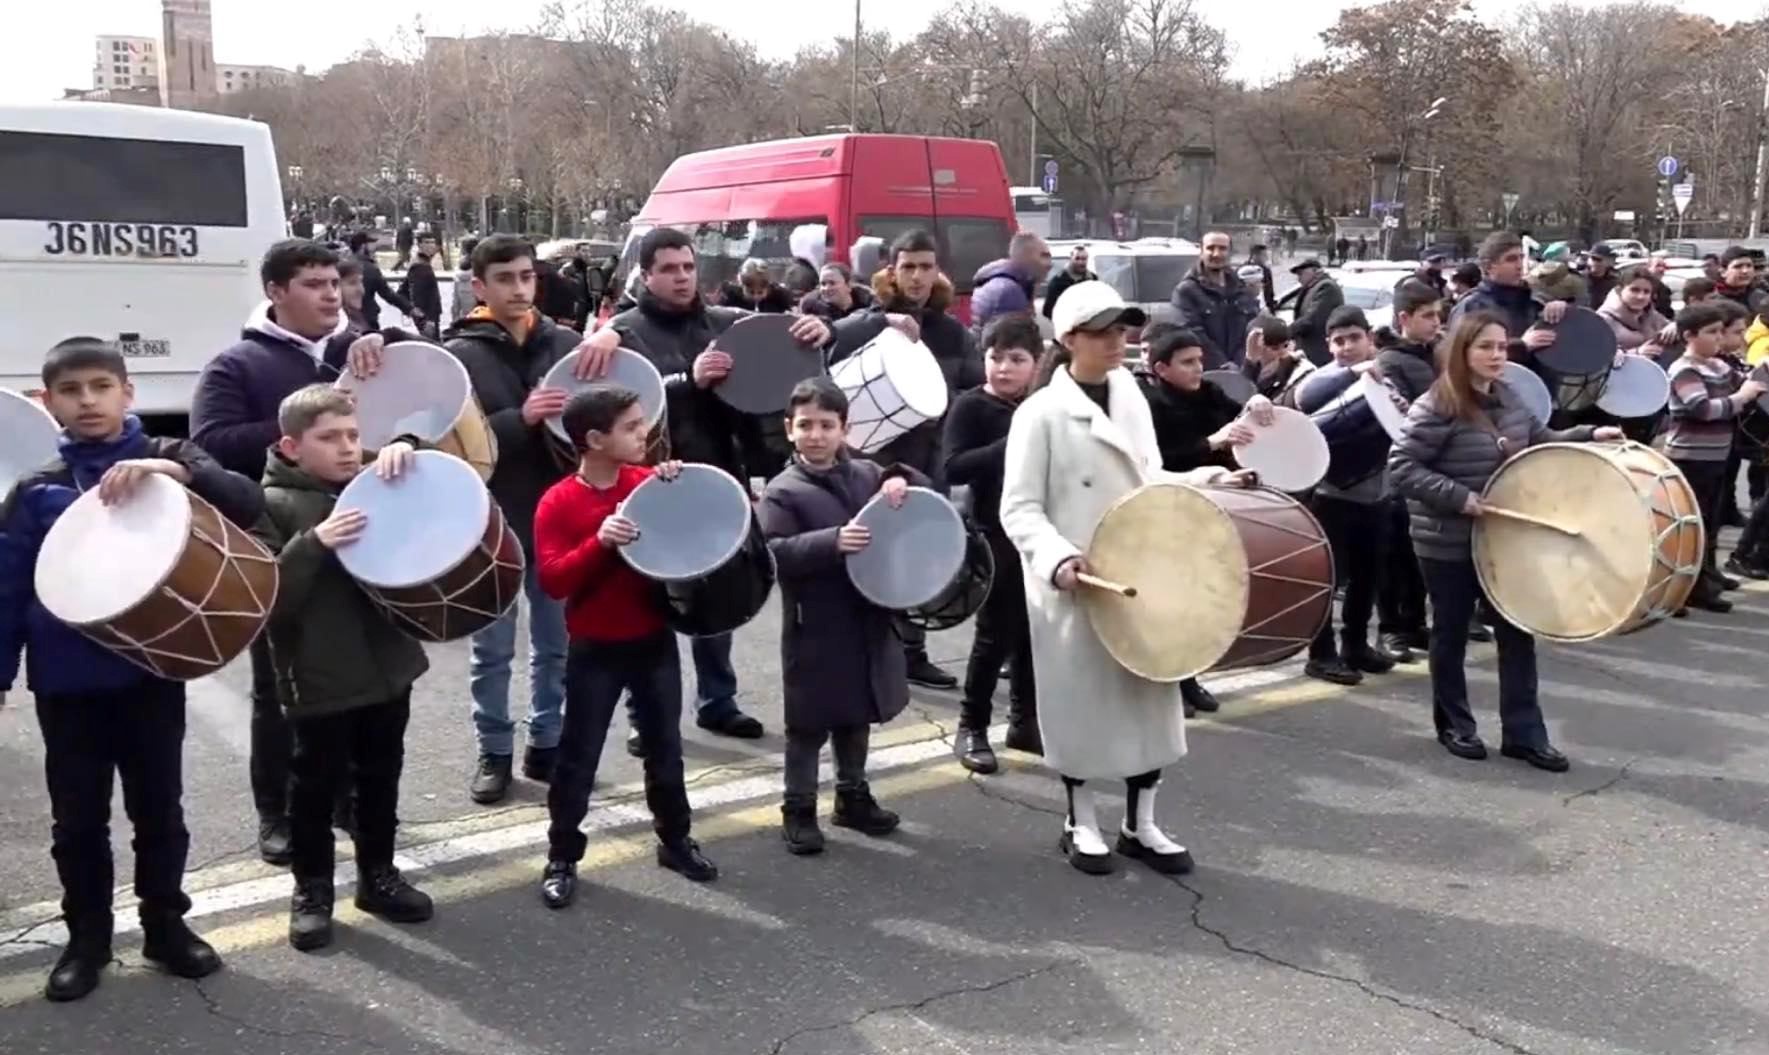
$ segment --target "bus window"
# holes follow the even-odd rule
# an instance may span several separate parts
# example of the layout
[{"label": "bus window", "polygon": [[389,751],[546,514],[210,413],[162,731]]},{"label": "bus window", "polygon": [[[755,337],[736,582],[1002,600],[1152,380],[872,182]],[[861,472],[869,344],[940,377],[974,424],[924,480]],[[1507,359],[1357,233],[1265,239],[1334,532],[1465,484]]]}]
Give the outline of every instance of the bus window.
[{"label": "bus window", "polygon": [[232,144],[154,141],[7,130],[0,130],[0,156],[5,158],[6,179],[0,181],[0,219],[139,224],[172,224],[238,228],[248,225],[244,148]]}]

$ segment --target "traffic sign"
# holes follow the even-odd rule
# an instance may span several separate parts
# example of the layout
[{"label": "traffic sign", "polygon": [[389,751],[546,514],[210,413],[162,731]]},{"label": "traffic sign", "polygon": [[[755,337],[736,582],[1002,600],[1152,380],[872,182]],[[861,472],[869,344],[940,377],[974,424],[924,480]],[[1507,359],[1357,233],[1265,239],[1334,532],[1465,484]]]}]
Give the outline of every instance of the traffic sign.
[{"label": "traffic sign", "polygon": [[1383,218],[1382,227],[1389,229],[1397,229],[1399,226],[1399,218],[1391,215]]},{"label": "traffic sign", "polygon": [[1663,156],[1657,163],[1657,171],[1660,176],[1667,179],[1671,178],[1679,171],[1680,163],[1674,156]]},{"label": "traffic sign", "polygon": [[1056,191],[1058,182],[1055,174],[1047,172],[1044,176],[1042,182],[1042,188],[1045,194],[1052,194]]},{"label": "traffic sign", "polygon": [[1044,172],[1047,177],[1055,178],[1059,172],[1059,165],[1057,161],[1053,159],[1047,161],[1044,167]]},{"label": "traffic sign", "polygon": [[1685,212],[1694,195],[1694,186],[1692,182],[1686,181],[1672,186],[1672,195],[1674,203],[1680,216]]},{"label": "traffic sign", "polygon": [[1514,192],[1506,192],[1502,194],[1502,200],[1507,218],[1514,211],[1520,199],[1520,195]]}]

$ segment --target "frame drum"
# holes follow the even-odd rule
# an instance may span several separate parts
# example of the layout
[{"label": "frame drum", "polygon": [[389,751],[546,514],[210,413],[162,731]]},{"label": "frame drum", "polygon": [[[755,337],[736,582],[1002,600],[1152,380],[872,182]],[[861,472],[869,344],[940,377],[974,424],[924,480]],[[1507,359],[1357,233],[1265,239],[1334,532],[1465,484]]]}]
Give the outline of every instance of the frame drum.
[{"label": "frame drum", "polygon": [[346,369],[334,386],[354,394],[363,447],[374,451],[402,435],[411,435],[472,465],[483,481],[490,478],[497,462],[497,442],[473,393],[469,374],[464,365],[445,349],[425,342],[405,341],[386,346],[382,369],[372,378],[357,378]]},{"label": "frame drum", "polygon": [[777,578],[772,556],[756,522],[748,492],[726,472],[708,464],[686,464],[674,481],[654,475],[643,482],[623,501],[620,512],[639,528],[639,537],[621,549],[622,558],[639,573],[662,584],[668,604],[667,620],[674,631],[692,636],[707,636],[731,632],[755,617],[765,603]]},{"label": "frame drum", "polygon": [[0,445],[0,499],[8,494],[19,480],[52,462],[59,456],[60,427],[40,402],[8,389],[0,389],[0,435],[5,436],[6,442]]},{"label": "frame drum", "polygon": [[1546,385],[1534,371],[1515,361],[1507,361],[1500,379],[1522,402],[1539,425],[1546,427],[1554,409],[1553,398]]},{"label": "frame drum", "polygon": [[35,590],[46,611],[94,641],[158,677],[189,681],[216,672],[247,648],[267,622],[279,588],[277,557],[208,503],[163,474],[146,476],[127,500],[115,506],[104,506],[96,489],[85,492],[62,513],[43,540],[35,573]]},{"label": "frame drum", "polygon": [[892,508],[882,494],[872,497],[855,517],[855,522],[871,529],[871,542],[861,551],[845,555],[848,576],[862,596],[879,607],[901,611],[930,605],[940,600],[957,579],[966,559],[967,533],[960,514],[945,497],[927,488],[909,487],[901,508]]},{"label": "frame drum", "polygon": [[[598,383],[619,385],[637,393],[650,429],[647,464],[654,464],[668,457],[669,447],[667,425],[665,386],[661,375],[653,364],[639,352],[617,347],[604,376],[590,380],[580,380],[575,375],[578,352],[568,354],[552,367],[543,378],[540,387],[559,389],[573,395]],[[568,465],[576,465],[577,457],[573,443],[564,430],[561,415],[546,419],[547,428],[560,443]]]},{"label": "frame drum", "polygon": [[829,374],[850,400],[849,445],[864,454],[875,453],[903,434],[945,413],[949,394],[945,376],[931,350],[889,326],[849,357],[833,365]]},{"label": "frame drum", "polygon": [[1531,447],[1510,458],[1495,473],[1482,494],[1482,501],[1581,530],[1578,537],[1532,524],[1491,516],[1476,519],[1473,530],[1473,556],[1480,582],[1492,604],[1508,621],[1538,636],[1561,642],[1587,641],[1643,628],[1682,609],[1700,574],[1706,539],[1696,498],[1680,470],[1659,452],[1634,442],[1615,443],[1548,443]]},{"label": "frame drum", "polygon": [[1244,468],[1256,470],[1262,482],[1285,492],[1300,493],[1314,487],[1326,474],[1331,458],[1329,447],[1319,429],[1307,415],[1288,407],[1274,407],[1274,424],[1262,427],[1247,419],[1246,424],[1256,433],[1253,442],[1233,447],[1232,452],[1237,464]]},{"label": "frame drum", "polygon": [[1625,355],[1620,365],[1612,367],[1606,389],[1597,402],[1598,409],[1619,419],[1635,419],[1651,417],[1664,409],[1668,401],[1670,388],[1667,373],[1652,359],[1637,355]]},{"label": "frame drum", "polygon": [[828,376],[821,351],[797,342],[788,331],[801,318],[795,315],[759,314],[740,318],[713,342],[713,347],[732,356],[732,367],[728,376],[711,390],[717,397],[736,410],[748,414],[782,416],[793,388],[807,378]]}]

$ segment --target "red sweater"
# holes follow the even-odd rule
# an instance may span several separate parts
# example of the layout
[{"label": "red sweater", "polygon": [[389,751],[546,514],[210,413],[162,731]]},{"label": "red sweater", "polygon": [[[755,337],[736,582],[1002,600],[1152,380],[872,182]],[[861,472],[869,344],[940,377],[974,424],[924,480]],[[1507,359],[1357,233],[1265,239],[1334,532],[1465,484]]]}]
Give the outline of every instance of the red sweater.
[{"label": "red sweater", "polygon": [[616,642],[643,639],[666,629],[657,586],[626,563],[614,548],[602,545],[596,537],[602,523],[641,482],[653,474],[650,468],[623,465],[612,489],[595,489],[574,474],[553,485],[542,497],[535,513],[534,534],[538,579],[543,592],[565,602],[568,633],[573,640]]}]

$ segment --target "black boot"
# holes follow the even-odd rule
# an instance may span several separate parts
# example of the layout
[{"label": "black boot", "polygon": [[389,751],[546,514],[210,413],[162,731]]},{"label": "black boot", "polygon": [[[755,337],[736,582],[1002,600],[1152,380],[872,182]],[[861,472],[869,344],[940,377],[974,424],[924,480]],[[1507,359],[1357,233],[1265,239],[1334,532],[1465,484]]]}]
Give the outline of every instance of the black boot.
[{"label": "black boot", "polygon": [[1392,632],[1380,634],[1380,648],[1398,663],[1413,663],[1417,659],[1411,644],[1410,635]]},{"label": "black boot", "polygon": [[782,803],[782,837],[789,853],[798,856],[814,855],[822,852],[825,846],[825,838],[818,825],[816,796],[787,795]]},{"label": "black boot", "polygon": [[661,867],[674,872],[693,882],[710,882],[718,877],[719,871],[716,865],[705,856],[696,840],[687,837],[666,841],[660,841],[656,851],[656,860]]},{"label": "black boot", "polygon": [[541,748],[530,745],[525,751],[522,767],[522,773],[525,778],[543,784],[550,783],[554,770],[558,751],[557,747]]},{"label": "black boot", "polygon": [[68,921],[69,941],[49,975],[45,988],[45,997],[52,1002],[66,1002],[80,999],[91,993],[99,983],[102,971],[112,958],[112,918],[109,914],[80,922]]},{"label": "black boot", "polygon": [[913,683],[934,689],[952,689],[958,686],[958,678],[933,663],[924,651],[916,653],[906,653],[907,680]]},{"label": "black boot", "polygon": [[1397,660],[1379,647],[1372,648],[1369,643],[1365,634],[1355,636],[1348,634],[1343,636],[1341,653],[1345,664],[1353,670],[1364,674],[1384,674],[1392,672]]},{"label": "black boot", "polygon": [[221,968],[222,960],[212,946],[191,931],[180,914],[143,915],[142,919],[144,938],[142,952],[143,958],[180,977],[194,979],[206,977]]},{"label": "black boot", "polygon": [[544,870],[541,888],[542,901],[548,908],[557,910],[568,907],[574,900],[577,887],[576,865],[572,862],[556,860],[549,860]]},{"label": "black boot", "polygon": [[1216,697],[1192,678],[1181,681],[1181,692],[1187,718],[1200,712],[1209,713],[1217,712],[1220,708],[1220,704]]},{"label": "black boot", "polygon": [[294,893],[291,900],[289,927],[289,943],[297,951],[313,951],[330,945],[332,940],[332,923],[335,893],[331,877],[315,877],[306,879],[297,879]]},{"label": "black boot", "polygon": [[954,753],[961,765],[968,771],[988,775],[998,771],[998,761],[988,741],[986,729],[975,729],[960,726],[954,739]]},{"label": "black boot", "polygon": [[512,779],[512,755],[480,754],[476,771],[470,786],[470,797],[476,804],[489,805],[500,801],[507,795]]},{"label": "black boot", "polygon": [[419,923],[431,919],[434,911],[432,899],[407,882],[396,867],[389,865],[365,869],[359,868],[355,905],[360,910],[395,923]]},{"label": "black boot", "polygon": [[1029,714],[1010,714],[1008,725],[1003,744],[1010,749],[1040,756],[1044,754],[1041,735],[1034,712]]},{"label": "black boot", "polygon": [[837,788],[836,804],[832,819],[834,825],[859,831],[870,836],[882,836],[894,832],[901,820],[896,813],[881,808],[874,799],[867,784],[863,783],[854,788],[848,789]]},{"label": "black boot", "polygon": [[258,848],[261,859],[274,866],[285,867],[291,862],[292,857],[290,825],[286,817],[270,817],[260,816],[258,833]]},{"label": "black boot", "polygon": [[1336,656],[1323,659],[1310,659],[1305,664],[1304,671],[1307,676],[1332,683],[1347,686],[1354,686],[1362,683],[1362,675]]}]

